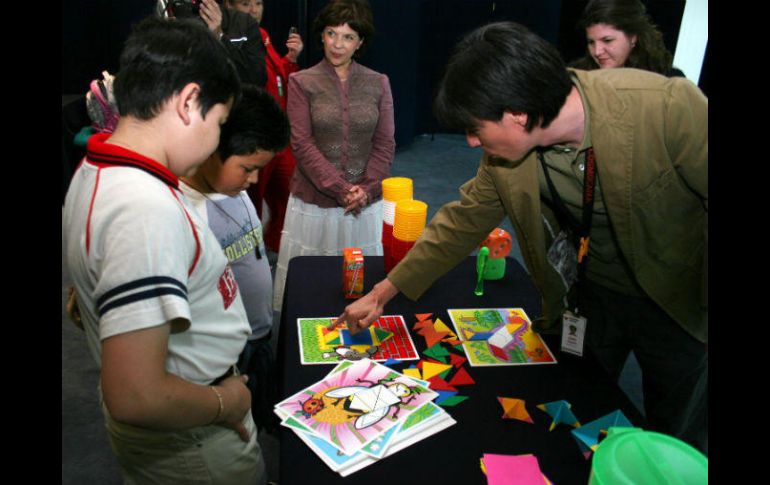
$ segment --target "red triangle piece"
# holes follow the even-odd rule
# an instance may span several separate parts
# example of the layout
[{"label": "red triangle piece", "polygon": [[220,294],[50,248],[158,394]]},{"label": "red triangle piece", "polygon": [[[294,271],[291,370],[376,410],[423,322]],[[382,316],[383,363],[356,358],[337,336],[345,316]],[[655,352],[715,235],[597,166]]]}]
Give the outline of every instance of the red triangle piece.
[{"label": "red triangle piece", "polygon": [[438,343],[448,334],[447,332],[435,333],[431,334],[425,334],[424,336],[426,340],[426,347],[429,348]]},{"label": "red triangle piece", "polygon": [[493,345],[489,345],[489,348],[494,356],[502,360],[506,361],[506,362],[510,360],[510,359],[507,353],[501,348]]},{"label": "red triangle piece", "polygon": [[413,326],[413,330],[418,330],[429,326],[432,327],[433,325],[433,321],[431,320],[427,320],[423,321],[419,321]]},{"label": "red triangle piece", "polygon": [[461,366],[468,360],[464,357],[460,356],[453,353],[450,353],[450,364],[457,368]]},{"label": "red triangle piece", "polygon": [[427,319],[431,317],[432,315],[432,313],[424,313],[422,314],[417,314],[415,315],[418,321],[422,321]]},{"label": "red triangle piece", "polygon": [[452,386],[444,380],[437,376],[435,376],[427,380],[431,383],[430,388],[433,390],[437,390],[457,392],[459,391],[456,388]]},{"label": "red triangle piece", "polygon": [[455,374],[449,382],[450,385],[454,386],[471,385],[475,384],[475,382],[467,372],[464,368],[459,368]]}]

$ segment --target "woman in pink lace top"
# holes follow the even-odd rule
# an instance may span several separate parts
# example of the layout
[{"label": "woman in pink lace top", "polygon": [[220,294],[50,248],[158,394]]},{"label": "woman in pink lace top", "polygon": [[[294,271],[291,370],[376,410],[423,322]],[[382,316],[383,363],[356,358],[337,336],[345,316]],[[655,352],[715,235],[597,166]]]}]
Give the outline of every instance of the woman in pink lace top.
[{"label": "woman in pink lace top", "polygon": [[393,101],[388,77],[358,64],[354,59],[371,40],[374,33],[371,10],[367,2],[360,0],[332,0],[319,14],[313,25],[314,34],[320,37],[324,50],[324,59],[315,66],[289,75],[287,112],[292,127],[291,144],[297,163],[290,185],[291,193],[289,198],[276,271],[274,294],[274,309],[281,309],[286,272],[290,259],[299,255],[341,255],[343,247],[360,247],[366,255],[381,255],[382,205],[381,179],[388,177],[395,149]]}]

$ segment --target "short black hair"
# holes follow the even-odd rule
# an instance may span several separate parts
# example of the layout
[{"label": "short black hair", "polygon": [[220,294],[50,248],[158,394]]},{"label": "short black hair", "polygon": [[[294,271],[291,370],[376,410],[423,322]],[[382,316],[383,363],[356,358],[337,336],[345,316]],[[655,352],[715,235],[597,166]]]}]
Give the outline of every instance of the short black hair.
[{"label": "short black hair", "polygon": [[150,120],[159,114],[164,103],[190,83],[200,84],[199,101],[203,118],[214,105],[232,100],[236,101],[240,95],[240,81],[236,70],[223,47],[208,29],[199,23],[191,20],[169,20],[149,17],[138,23],[127,40],[120,59],[120,68],[114,82],[114,92],[120,116],[130,115],[142,120]]},{"label": "short black hair", "polygon": [[556,48],[523,26],[513,22],[497,22],[480,27],[465,36],[457,45],[446,67],[434,104],[434,111],[439,121],[448,127],[467,131],[475,129],[481,121],[499,121],[505,112],[524,112],[529,116],[525,130],[530,131],[536,126],[547,127],[559,113],[572,87],[568,70]]},{"label": "short black hair", "polygon": [[366,49],[371,43],[375,34],[372,10],[367,0],[331,0],[321,11],[315,19],[313,23],[313,33],[317,42],[321,37],[325,28],[337,26],[347,23],[350,28],[356,32],[363,41],[362,45],[353,55],[354,59],[362,56]]},{"label": "short black hair", "polygon": [[242,89],[242,97],[230,112],[227,122],[222,126],[219,145],[217,149],[220,158],[223,162],[232,155],[249,155],[254,153],[258,150],[273,152],[278,152],[287,146],[290,136],[290,126],[288,118],[271,94],[263,89],[251,84],[243,84]]}]

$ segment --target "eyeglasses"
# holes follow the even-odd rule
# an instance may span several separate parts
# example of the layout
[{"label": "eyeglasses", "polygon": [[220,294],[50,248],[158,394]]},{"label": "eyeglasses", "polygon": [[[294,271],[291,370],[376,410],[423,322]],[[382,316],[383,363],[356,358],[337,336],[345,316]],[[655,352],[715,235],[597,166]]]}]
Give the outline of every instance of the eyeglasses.
[{"label": "eyeglasses", "polygon": [[359,36],[355,34],[342,34],[338,33],[332,29],[328,28],[323,33],[324,37],[330,40],[334,40],[339,37],[344,43],[351,44],[359,41]]}]

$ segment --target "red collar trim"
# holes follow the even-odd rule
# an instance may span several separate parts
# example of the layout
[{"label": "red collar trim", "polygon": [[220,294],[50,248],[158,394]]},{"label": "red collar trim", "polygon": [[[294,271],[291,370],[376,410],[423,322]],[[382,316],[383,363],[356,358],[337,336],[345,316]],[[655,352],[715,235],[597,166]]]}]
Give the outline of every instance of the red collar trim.
[{"label": "red collar trim", "polygon": [[168,168],[153,160],[137,153],[119,146],[104,142],[112,135],[107,133],[100,133],[92,135],[88,140],[86,157],[88,161],[100,167],[123,166],[133,167],[142,170],[159,179],[171,187],[178,189],[179,179]]}]

